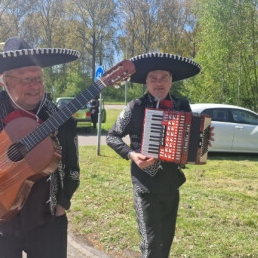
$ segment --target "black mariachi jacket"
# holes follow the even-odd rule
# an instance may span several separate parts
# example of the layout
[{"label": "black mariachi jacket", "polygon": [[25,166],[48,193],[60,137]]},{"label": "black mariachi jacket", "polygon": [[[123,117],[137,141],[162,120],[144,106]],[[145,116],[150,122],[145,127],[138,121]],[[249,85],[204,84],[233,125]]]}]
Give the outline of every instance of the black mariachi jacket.
[{"label": "black mariachi jacket", "polygon": [[[156,108],[157,103],[152,95],[148,93],[144,95],[144,96],[129,103],[122,112],[114,125],[110,130],[107,135],[106,141],[108,145],[118,153],[123,159],[128,159],[128,153],[131,151],[140,152],[143,129],[143,124],[145,108]],[[131,162],[131,171],[132,181],[135,189],[141,192],[148,192],[164,194],[170,194],[186,181],[185,176],[178,165],[170,162],[156,161],[154,164],[142,170],[133,162]],[[178,99],[170,95],[168,95],[166,99],[173,101],[173,110],[192,112],[189,103],[186,99]],[[130,135],[130,147],[121,139],[127,135]]]},{"label": "black mariachi jacket", "polygon": [[[45,178],[40,179],[34,183],[29,195],[21,211],[17,213],[17,215],[8,222],[0,223],[0,233],[5,234],[19,234],[20,231],[26,231],[34,228],[50,219],[53,214],[54,216],[56,204],[61,204],[65,209],[69,209],[71,204],[71,199],[79,184],[79,175],[80,171],[78,159],[78,141],[76,129],[76,122],[72,117],[58,129],[56,138],[60,145],[62,157],[58,168]],[[0,132],[4,129],[5,125],[3,119],[14,110],[10,103],[9,97],[5,91],[0,91]],[[44,121],[57,112],[57,108],[51,101],[46,100],[38,115],[40,120]]]}]

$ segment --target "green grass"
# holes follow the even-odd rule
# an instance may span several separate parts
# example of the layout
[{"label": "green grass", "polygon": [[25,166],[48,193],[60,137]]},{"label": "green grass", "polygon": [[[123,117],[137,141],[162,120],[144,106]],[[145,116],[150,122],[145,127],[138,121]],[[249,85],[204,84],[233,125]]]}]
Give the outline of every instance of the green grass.
[{"label": "green grass", "polygon": [[107,131],[112,127],[115,121],[121,112],[121,110],[115,109],[108,109],[107,112],[107,117],[106,122],[101,124],[102,131],[106,132]]},{"label": "green grass", "polygon": [[125,105],[125,101],[117,101],[109,100],[105,100],[105,104],[112,105]]},{"label": "green grass", "polygon": [[[214,154],[210,156],[206,165],[188,165],[184,171],[188,180],[181,188],[181,199],[177,223],[176,236],[172,247],[171,258],[196,258],[257,257],[258,251],[258,211],[257,207],[258,201],[258,155],[244,155]],[[95,146],[80,146],[81,186],[74,195],[71,208],[68,213],[71,226],[75,232],[86,239],[99,249],[116,257],[139,257],[139,239],[133,206],[132,189],[129,167],[129,162],[121,158],[107,146],[101,146],[100,151],[101,155],[97,156],[95,152]],[[119,112],[111,111],[114,121]]]},{"label": "green grass", "polygon": [[[106,122],[101,124],[101,134],[106,134],[108,131],[113,125],[118,116],[121,112],[121,110],[115,109],[108,109],[107,111],[107,115]],[[97,131],[97,129],[95,129],[91,128],[91,132],[95,134]]]}]

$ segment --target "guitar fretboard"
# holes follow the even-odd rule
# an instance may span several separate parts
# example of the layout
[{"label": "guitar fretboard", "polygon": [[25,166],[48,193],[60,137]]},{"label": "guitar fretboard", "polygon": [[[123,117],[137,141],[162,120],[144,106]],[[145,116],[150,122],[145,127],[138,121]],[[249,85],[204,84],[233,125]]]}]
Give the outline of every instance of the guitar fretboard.
[{"label": "guitar fretboard", "polygon": [[45,138],[52,133],[59,127],[64,123],[77,111],[81,108],[91,99],[99,94],[106,86],[99,80],[96,82],[83,92],[79,94],[76,98],[71,101],[63,108],[56,113],[40,125],[32,132],[19,141],[25,146],[27,153],[31,150],[39,143]]}]

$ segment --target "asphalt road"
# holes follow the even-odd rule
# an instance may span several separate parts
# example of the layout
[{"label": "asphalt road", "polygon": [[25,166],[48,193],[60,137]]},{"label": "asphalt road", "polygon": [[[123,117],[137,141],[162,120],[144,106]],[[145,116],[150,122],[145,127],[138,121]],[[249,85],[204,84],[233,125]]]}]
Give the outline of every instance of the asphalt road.
[{"label": "asphalt road", "polygon": [[[96,135],[78,135],[78,139],[80,147],[81,146],[91,146],[106,145],[106,135],[102,135],[99,137]],[[129,137],[125,137],[123,140],[127,143],[129,143]]]}]

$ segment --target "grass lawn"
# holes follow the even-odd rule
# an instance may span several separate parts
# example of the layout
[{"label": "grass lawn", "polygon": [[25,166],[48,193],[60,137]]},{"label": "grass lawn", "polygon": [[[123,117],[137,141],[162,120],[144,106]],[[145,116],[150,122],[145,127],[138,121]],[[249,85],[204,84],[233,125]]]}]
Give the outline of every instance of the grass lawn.
[{"label": "grass lawn", "polygon": [[[235,258],[258,257],[258,212],[257,208],[258,200],[258,159],[257,155],[210,154],[206,165],[187,165],[184,171],[188,180],[181,188],[181,199],[177,223],[176,236],[172,247],[171,258],[209,258],[230,257]],[[132,189],[129,167],[129,162],[121,158],[107,146],[101,146],[100,151],[101,155],[97,156],[95,150],[97,146],[80,146],[81,185],[73,198],[72,206],[68,214],[70,222],[74,231],[99,249],[116,257],[139,257],[139,239],[133,206]],[[115,118],[117,117],[118,111],[107,111],[110,123],[102,126],[104,131],[111,127]]]}]

